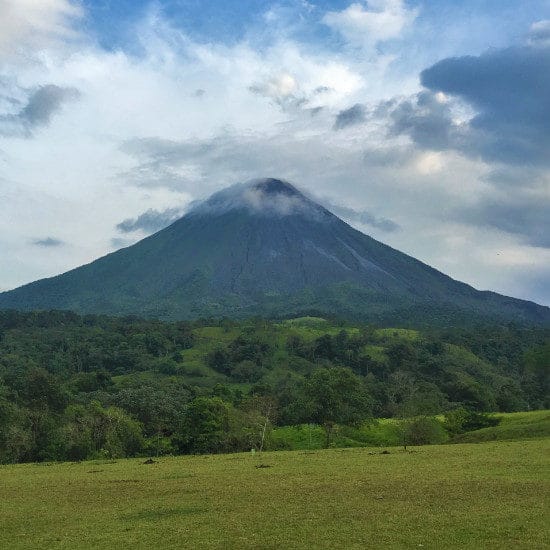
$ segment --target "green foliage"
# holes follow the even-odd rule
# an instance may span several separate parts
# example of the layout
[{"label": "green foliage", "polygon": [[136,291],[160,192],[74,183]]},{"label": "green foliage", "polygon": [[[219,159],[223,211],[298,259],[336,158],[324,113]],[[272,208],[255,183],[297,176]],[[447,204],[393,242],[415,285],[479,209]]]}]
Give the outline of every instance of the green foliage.
[{"label": "green foliage", "polygon": [[495,415],[498,420],[498,424],[455,435],[452,439],[452,443],[475,443],[487,441],[498,441],[525,440],[535,438],[546,438],[550,437],[550,411],[545,410],[541,411],[537,411],[517,413],[501,414]]},{"label": "green foliage", "polygon": [[65,414],[67,421],[63,429],[63,439],[65,443],[64,458],[68,460],[81,460],[91,457],[100,457],[119,458],[129,456],[134,456],[143,449],[144,443],[140,424],[127,415],[124,411],[116,407],[103,408],[99,402],[93,402],[87,406],[76,405],[68,407]]},{"label": "green foliage", "polygon": [[[402,425],[393,421],[364,423],[372,417],[402,419],[464,409],[471,420],[445,420],[451,435],[482,426],[473,412],[510,411],[541,407],[548,403],[549,332],[541,329],[483,328],[479,332],[462,329],[426,332],[358,325],[312,317],[275,321],[256,319],[241,321],[206,319],[190,323],[80,315],[55,311],[36,313],[0,312],[0,462],[46,461],[107,456],[158,455],[175,452],[220,452],[260,448],[259,436],[267,447],[291,447],[322,432],[322,445],[393,445],[402,439]],[[274,404],[269,415],[250,404],[262,401]],[[303,424],[318,426],[304,431]]]},{"label": "green foliage", "polygon": [[446,413],[444,423],[445,428],[450,434],[455,435],[484,428],[498,425],[500,421],[498,417],[486,413],[482,413],[462,408],[460,408]]},{"label": "green foliage", "polygon": [[181,435],[181,447],[184,452],[193,453],[217,453],[229,450],[226,436],[230,430],[231,405],[216,397],[209,398],[201,397],[193,400],[188,406],[184,416]]},{"label": "green foliage", "polygon": [[405,423],[404,436],[404,442],[408,445],[421,445],[440,444],[445,442],[450,438],[441,423],[437,419],[423,416],[409,420]]},{"label": "green foliage", "polygon": [[350,368],[323,368],[315,370],[305,382],[303,394],[303,412],[305,419],[324,426],[326,433],[326,447],[330,446],[330,437],[334,424],[355,424],[369,417],[372,410],[371,399],[361,378],[353,373]]},{"label": "green foliage", "polygon": [[523,383],[529,394],[534,394],[536,405],[542,408],[550,408],[550,341],[545,344],[526,351],[523,359],[524,373]]}]

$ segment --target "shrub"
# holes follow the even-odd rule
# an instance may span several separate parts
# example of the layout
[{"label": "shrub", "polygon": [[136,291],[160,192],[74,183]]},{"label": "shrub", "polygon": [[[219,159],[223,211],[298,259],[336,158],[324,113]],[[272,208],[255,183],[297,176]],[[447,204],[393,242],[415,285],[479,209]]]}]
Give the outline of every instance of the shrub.
[{"label": "shrub", "polygon": [[440,444],[446,442],[448,439],[448,435],[443,426],[439,421],[434,418],[428,417],[419,417],[405,422],[404,427],[404,440],[407,445],[419,445]]},{"label": "shrub", "polygon": [[494,416],[485,413],[459,408],[445,414],[444,427],[450,434],[454,435],[489,427],[499,425],[500,419]]}]

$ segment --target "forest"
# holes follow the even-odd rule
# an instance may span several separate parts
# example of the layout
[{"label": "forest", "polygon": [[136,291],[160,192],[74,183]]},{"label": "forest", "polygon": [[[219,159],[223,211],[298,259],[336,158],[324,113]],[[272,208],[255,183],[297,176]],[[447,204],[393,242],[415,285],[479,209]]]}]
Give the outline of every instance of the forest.
[{"label": "forest", "polygon": [[323,428],[325,446],[330,446],[337,427],[356,427],[383,419],[411,419],[402,437],[413,442],[430,442],[430,435],[442,429],[452,435],[493,423],[490,413],[550,408],[550,329],[503,325],[421,330],[346,324],[339,320],[310,317],[273,321],[258,318],[240,321],[206,319],[190,322],[167,322],[129,317],[85,316],[59,311],[32,313],[5,311],[0,312],[0,462],[6,463],[181,454],[213,453],[285,447],[271,435],[282,426],[314,425]]}]

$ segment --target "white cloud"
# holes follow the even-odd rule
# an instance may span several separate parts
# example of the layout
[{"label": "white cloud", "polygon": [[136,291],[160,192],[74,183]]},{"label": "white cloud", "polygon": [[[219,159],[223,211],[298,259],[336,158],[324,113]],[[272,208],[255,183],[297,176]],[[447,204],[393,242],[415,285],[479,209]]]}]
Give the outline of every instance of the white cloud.
[{"label": "white cloud", "polygon": [[[373,54],[366,63],[356,52],[321,52],[287,37],[256,48],[252,40],[230,45],[195,42],[157,18],[148,18],[134,34],[142,41],[143,56],[101,50],[92,40],[80,42],[77,48],[49,41],[71,29],[66,23],[77,12],[58,10],[62,17],[46,19],[54,30],[41,45],[40,60],[30,63],[13,61],[0,80],[0,95],[12,95],[11,89],[23,90],[22,99],[43,85],[80,90],[79,100],[65,104],[48,124],[35,129],[31,139],[0,138],[0,258],[11,258],[0,266],[0,287],[11,287],[86,263],[112,250],[118,222],[150,210],[162,211],[181,206],[238,181],[267,176],[285,178],[312,193],[372,214],[375,218],[395,220],[404,230],[390,233],[371,225],[358,225],[364,232],[479,287],[528,295],[528,289],[518,287],[518,252],[507,254],[493,262],[484,261],[495,247],[521,251],[522,245],[512,236],[478,227],[460,226],[449,221],[450,209],[457,204],[468,205],[492,185],[485,180],[488,166],[450,153],[424,153],[418,151],[410,140],[387,136],[387,121],[367,117],[374,104],[400,93],[411,93],[409,81],[418,86],[416,75],[387,73],[388,57]],[[416,14],[399,1],[358,4],[359,20],[372,35],[358,44],[366,47],[399,35]],[[365,105],[366,121],[343,132],[332,131],[336,114],[358,103]],[[46,248],[33,246],[32,241],[52,236],[66,245]],[[48,0],[43,6],[72,6],[67,2]],[[541,270],[539,263],[520,266]],[[452,239],[453,235],[464,235],[462,241]]]},{"label": "white cloud", "polygon": [[532,24],[530,30],[528,37],[528,42],[532,45],[545,47],[550,46],[550,20],[541,20]]},{"label": "white cloud", "polygon": [[83,12],[77,4],[68,0],[0,0],[0,56],[11,56],[20,53],[28,56],[29,50],[39,49],[50,44],[57,39],[65,38],[74,35],[72,24],[75,18],[80,17]]},{"label": "white cloud", "polygon": [[295,94],[298,90],[298,85],[294,77],[287,73],[281,73],[271,78],[266,82],[261,83],[252,86],[252,91],[262,94],[277,100],[283,100]]},{"label": "white cloud", "polygon": [[427,175],[440,172],[444,168],[445,162],[442,153],[438,152],[424,152],[419,154],[418,158],[415,164],[415,166],[419,173],[423,175]]},{"label": "white cloud", "polygon": [[[246,160],[225,155],[223,135],[236,135],[245,144],[248,136],[260,131],[267,141],[294,123],[287,144],[312,124],[321,125],[307,110],[318,105],[320,95],[314,90],[327,88],[321,99],[324,106],[341,104],[364,83],[354,68],[338,58],[304,53],[297,43],[282,40],[259,52],[246,42],[229,47],[218,44],[199,44],[151,19],[141,24],[144,54],[141,58],[100,49],[91,41],[82,41],[71,51],[66,45],[51,43],[33,63],[12,58],[4,70],[5,80],[0,80],[0,96],[20,90],[19,104],[9,108],[13,114],[21,111],[31,91],[47,85],[80,90],[79,101],[67,103],[48,124],[34,129],[32,139],[0,138],[0,228],[2,257],[14,260],[0,268],[0,285],[10,287],[66,270],[89,261],[111,250],[116,225],[126,218],[135,217],[149,209],[161,210],[186,204],[190,200],[234,182],[234,174],[246,171]],[[172,165],[167,158],[147,164],[125,153],[121,145],[131,139],[157,136],[169,141],[186,139],[200,143],[213,143],[223,150],[216,152],[224,160],[225,172],[199,160]],[[267,94],[283,98],[298,94],[309,103],[292,115],[282,112],[279,106],[250,91],[251,85],[264,82]],[[39,250],[31,242],[52,235],[65,242],[67,246]],[[257,163],[246,178],[264,175],[261,163]],[[198,88],[206,91],[199,96],[195,93]],[[3,85],[9,78],[10,90]],[[154,178],[159,185],[149,185]]]},{"label": "white cloud", "polygon": [[408,9],[402,0],[371,0],[367,2],[353,3],[344,10],[337,12],[329,12],[324,16],[323,21],[326,25],[342,35],[347,42],[356,47],[371,48],[382,42],[399,37],[405,28],[413,22],[417,15],[417,9]]}]

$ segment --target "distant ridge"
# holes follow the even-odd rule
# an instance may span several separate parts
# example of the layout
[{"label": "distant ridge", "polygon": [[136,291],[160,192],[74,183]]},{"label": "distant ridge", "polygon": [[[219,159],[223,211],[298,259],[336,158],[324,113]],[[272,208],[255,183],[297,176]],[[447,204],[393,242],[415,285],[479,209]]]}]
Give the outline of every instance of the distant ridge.
[{"label": "distant ridge", "polygon": [[276,317],[312,312],[381,323],[449,325],[478,321],[550,324],[550,308],[488,292],[481,292],[449,277],[413,258],[377,241],[353,228],[287,182],[272,177],[226,188],[193,207],[187,214],[168,227],[133,245],[61,275],[29,284],[8,292],[0,293],[0,307],[25,310],[68,309],[83,313],[133,314],[171,319],[185,319],[212,316],[240,317],[258,315]]}]

